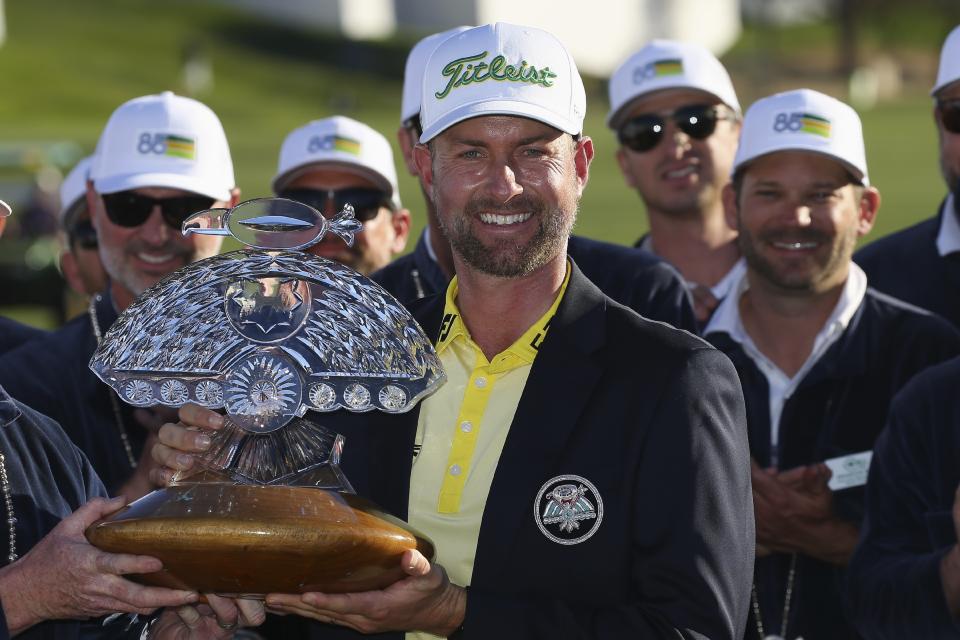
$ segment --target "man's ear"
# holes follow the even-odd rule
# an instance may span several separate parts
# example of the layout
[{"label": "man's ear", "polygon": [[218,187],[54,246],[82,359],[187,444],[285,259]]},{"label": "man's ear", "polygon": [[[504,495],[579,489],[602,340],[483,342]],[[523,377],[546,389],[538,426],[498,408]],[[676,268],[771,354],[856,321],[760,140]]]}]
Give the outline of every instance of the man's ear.
[{"label": "man's ear", "polygon": [[432,157],[430,149],[424,144],[417,144],[413,149],[413,159],[417,173],[420,177],[424,189],[428,196],[432,199],[433,195],[433,177]]},{"label": "man's ear", "polygon": [[875,223],[876,218],[881,202],[881,197],[879,191],[874,187],[865,187],[859,202],[859,216],[857,228],[858,236],[863,236],[871,231]]},{"label": "man's ear", "polygon": [[592,139],[587,136],[582,136],[577,142],[574,152],[574,158],[578,183],[578,195],[581,196],[588,182],[589,176],[589,167],[594,157],[595,153]]},{"label": "man's ear", "polygon": [[401,125],[396,132],[397,140],[402,153],[404,162],[410,175],[417,176],[418,172],[413,156],[413,150],[417,143],[415,139],[415,130]]},{"label": "man's ear", "polygon": [[731,229],[739,231],[739,206],[737,200],[737,195],[732,183],[730,181],[723,187],[721,195],[725,219],[728,225]]},{"label": "man's ear", "polygon": [[403,208],[391,214],[391,223],[395,234],[393,243],[391,248],[394,255],[401,253],[405,248],[410,231],[411,223],[411,215],[408,209]]}]

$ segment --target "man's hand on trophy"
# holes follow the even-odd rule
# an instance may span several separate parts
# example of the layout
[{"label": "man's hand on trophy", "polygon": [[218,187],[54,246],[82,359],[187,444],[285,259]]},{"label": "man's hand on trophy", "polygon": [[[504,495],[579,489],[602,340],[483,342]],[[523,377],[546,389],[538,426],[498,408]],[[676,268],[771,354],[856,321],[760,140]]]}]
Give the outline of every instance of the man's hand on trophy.
[{"label": "man's hand on trophy", "polygon": [[160,607],[178,607],[197,601],[198,595],[194,592],[139,585],[124,578],[125,574],[157,572],[163,568],[161,562],[154,557],[107,553],[90,545],[83,533],[91,524],[124,506],[124,500],[117,498],[112,500],[94,499],[64,519],[20,559],[0,570],[0,596],[9,629],[13,635],[42,621],[52,619],[83,619],[119,612],[148,614]]},{"label": "man's hand on trophy", "polygon": [[239,599],[230,599],[207,594],[207,604],[180,607],[175,610],[167,609],[151,627],[148,637],[152,640],[225,640],[232,637],[237,629],[243,627],[259,626],[266,619],[262,601]]},{"label": "man's hand on trophy", "polygon": [[222,428],[226,424],[223,416],[209,409],[192,404],[187,404],[180,408],[178,415],[181,420],[177,423],[167,423],[160,427],[158,434],[158,441],[152,446],[151,455],[158,466],[150,471],[150,479],[157,486],[167,486],[176,472],[189,470],[195,462],[192,454],[205,451],[211,444],[210,437],[203,430],[210,429],[214,430]]},{"label": "man's hand on trophy", "polygon": [[401,565],[407,577],[380,591],[341,594],[309,593],[300,595],[290,594],[269,594],[266,601],[268,608],[283,613],[293,613],[328,623],[349,627],[362,633],[373,633],[396,630],[413,631],[425,631],[444,637],[456,631],[463,622],[466,608],[466,590],[450,582],[442,566],[430,563],[418,550],[408,550],[402,556]]}]

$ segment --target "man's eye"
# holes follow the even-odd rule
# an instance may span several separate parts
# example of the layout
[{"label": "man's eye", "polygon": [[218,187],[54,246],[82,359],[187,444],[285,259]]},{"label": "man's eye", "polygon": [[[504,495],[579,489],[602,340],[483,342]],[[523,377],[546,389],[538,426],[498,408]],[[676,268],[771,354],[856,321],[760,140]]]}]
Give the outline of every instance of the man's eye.
[{"label": "man's eye", "polygon": [[480,149],[471,149],[464,151],[461,155],[463,158],[472,159],[480,158],[482,155]]},{"label": "man's eye", "polygon": [[536,158],[542,157],[546,155],[546,151],[542,149],[538,148],[527,148],[523,150],[523,155],[527,157]]}]

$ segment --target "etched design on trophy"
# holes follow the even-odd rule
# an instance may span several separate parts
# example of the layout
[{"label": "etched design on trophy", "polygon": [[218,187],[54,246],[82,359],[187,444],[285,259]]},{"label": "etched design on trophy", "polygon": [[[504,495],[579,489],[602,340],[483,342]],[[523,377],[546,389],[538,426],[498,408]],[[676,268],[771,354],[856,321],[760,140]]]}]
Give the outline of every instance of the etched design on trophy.
[{"label": "etched design on trophy", "polygon": [[123,396],[126,401],[136,406],[148,406],[153,404],[154,397],[152,386],[147,382],[142,380],[134,379],[127,381],[123,388]]},{"label": "etched design on trophy", "polygon": [[200,381],[195,388],[195,396],[198,403],[203,406],[210,407],[218,407],[222,405],[223,392],[222,388],[218,383],[211,381]]},{"label": "etched design on trophy", "polygon": [[386,385],[379,391],[379,402],[383,407],[395,410],[401,410],[406,406],[407,400],[407,395],[404,389],[396,385]]},{"label": "etched design on trophy", "polygon": [[183,382],[176,380],[164,380],[160,386],[160,395],[161,399],[165,404],[172,405],[181,405],[189,401],[189,390]]},{"label": "etched design on trophy", "polygon": [[350,243],[361,227],[349,206],[330,220],[308,205],[279,198],[250,200],[230,209],[214,209],[193,214],[183,224],[184,233],[232,235],[248,247],[188,265],[149,288],[123,312],[104,337],[90,363],[91,369],[127,402],[137,406],[163,405],[176,408],[190,402],[226,413],[223,428],[207,431],[212,443],[189,472],[177,472],[172,485],[147,496],[88,530],[91,541],[107,550],[156,555],[164,562],[164,572],[139,577],[145,582],[237,595],[306,591],[346,592],[384,587],[404,577],[398,561],[405,549],[415,548],[432,558],[433,545],[406,525],[359,498],[339,466],[346,439],[322,424],[333,411],[405,413],[444,383],[445,375],[433,345],[407,310],[378,285],[348,267],[300,250],[333,233]]},{"label": "etched design on trophy", "polygon": [[309,392],[309,399],[314,409],[321,410],[329,410],[336,407],[336,390],[331,386],[324,383],[318,383],[311,386]]},{"label": "etched design on trophy", "polygon": [[255,355],[243,361],[231,371],[227,381],[226,396],[226,408],[234,423],[251,432],[266,433],[280,428],[287,424],[298,412],[302,395],[301,383],[292,366],[280,357],[269,355]]}]

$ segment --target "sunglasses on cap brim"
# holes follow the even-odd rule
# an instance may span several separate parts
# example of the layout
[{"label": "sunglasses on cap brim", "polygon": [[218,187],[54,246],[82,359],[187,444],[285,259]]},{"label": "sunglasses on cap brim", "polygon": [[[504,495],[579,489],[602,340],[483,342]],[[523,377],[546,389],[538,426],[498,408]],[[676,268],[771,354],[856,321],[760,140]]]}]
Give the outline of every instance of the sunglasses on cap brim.
[{"label": "sunglasses on cap brim", "polygon": [[381,190],[370,188],[348,188],[336,190],[332,189],[291,188],[282,190],[277,194],[279,197],[307,204],[322,213],[332,210],[333,214],[339,213],[345,205],[350,204],[354,209],[354,217],[362,223],[373,219],[378,215],[381,207],[393,208],[389,196]]},{"label": "sunglasses on cap brim", "polygon": [[168,226],[179,231],[185,219],[194,213],[212,208],[215,199],[207,196],[197,195],[180,196],[165,198],[155,198],[130,191],[119,192],[101,195],[107,217],[113,224],[123,227],[132,228],[142,225],[151,215],[155,207],[159,206],[164,220]]},{"label": "sunglasses on cap brim", "polygon": [[654,149],[664,136],[668,119],[673,121],[679,130],[694,139],[701,140],[705,139],[714,133],[718,121],[724,119],[732,119],[736,117],[718,105],[693,105],[680,108],[670,113],[657,113],[639,114],[628,119],[618,128],[617,137],[621,144],[636,152],[644,152]]}]

